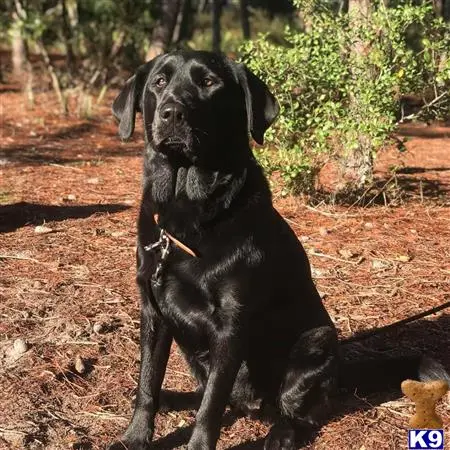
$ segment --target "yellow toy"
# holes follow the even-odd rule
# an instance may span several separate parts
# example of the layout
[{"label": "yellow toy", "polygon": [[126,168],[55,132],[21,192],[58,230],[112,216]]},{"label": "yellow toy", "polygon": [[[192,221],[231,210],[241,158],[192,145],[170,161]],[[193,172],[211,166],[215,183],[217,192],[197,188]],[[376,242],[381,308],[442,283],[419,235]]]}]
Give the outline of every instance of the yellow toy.
[{"label": "yellow toy", "polygon": [[449,389],[448,383],[443,380],[439,380],[426,382],[422,382],[410,380],[404,380],[401,385],[401,389],[404,394],[415,403],[416,411],[414,416],[410,420],[410,424],[411,428],[428,429],[439,429],[443,427],[443,422],[441,418],[435,411],[437,402],[446,394]]}]

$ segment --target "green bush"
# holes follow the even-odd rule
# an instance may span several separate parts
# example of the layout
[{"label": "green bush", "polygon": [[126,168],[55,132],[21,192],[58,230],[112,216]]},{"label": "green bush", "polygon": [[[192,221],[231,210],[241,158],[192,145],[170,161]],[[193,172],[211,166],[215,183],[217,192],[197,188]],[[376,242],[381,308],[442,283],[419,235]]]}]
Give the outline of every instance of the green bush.
[{"label": "green bush", "polygon": [[281,114],[276,124],[267,132],[266,149],[255,151],[267,171],[279,171],[289,187],[302,191],[311,191],[317,187],[317,175],[324,164],[331,159],[340,161],[342,169],[342,188],[359,189],[372,181],[373,162],[377,151],[385,145],[400,119],[401,103],[404,95],[413,94],[423,97],[427,102],[421,113],[429,118],[440,118],[449,112],[450,62],[448,56],[450,45],[449,25],[436,17],[430,4],[415,6],[409,3],[392,8],[383,7],[383,2],[377,2],[380,6],[362,19],[348,14],[338,14],[331,8],[324,7],[328,2],[297,0],[297,6],[303,6],[302,13],[311,19],[308,32],[299,32],[286,27],[285,34],[286,46],[276,46],[263,34],[257,40],[246,43],[241,47],[242,60],[259,76],[267,82],[280,102]]}]

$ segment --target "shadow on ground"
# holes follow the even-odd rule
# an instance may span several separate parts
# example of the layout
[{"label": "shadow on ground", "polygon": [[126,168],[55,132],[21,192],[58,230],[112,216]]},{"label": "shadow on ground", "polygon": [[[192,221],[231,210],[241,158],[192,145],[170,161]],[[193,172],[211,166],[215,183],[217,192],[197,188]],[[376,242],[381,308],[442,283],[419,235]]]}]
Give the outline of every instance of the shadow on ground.
[{"label": "shadow on ground", "polygon": [[[99,128],[101,121],[92,119],[91,121],[76,124],[59,128],[51,133],[45,133],[27,139],[27,143],[20,144],[12,143],[7,146],[4,142],[0,152],[0,157],[4,162],[19,165],[37,165],[48,164],[79,165],[85,163],[95,163],[103,158],[124,157],[136,157],[141,156],[143,147],[143,135],[138,130],[125,148],[120,146],[120,140],[116,131],[110,131],[104,128]],[[11,130],[9,134],[13,134],[17,127],[14,123],[7,121],[3,124],[6,130]],[[89,154],[90,158],[79,157],[80,154]],[[95,146],[100,142],[104,143],[102,147]],[[114,139],[111,145],[111,138]]]},{"label": "shadow on ground", "polygon": [[434,172],[450,172],[450,168],[441,167],[435,168],[409,167],[405,167],[396,171],[395,175],[379,177],[375,179],[371,186],[363,188],[359,190],[343,190],[338,192],[334,192],[327,189],[320,189],[312,195],[313,203],[318,203],[322,201],[326,203],[337,204],[345,206],[356,206],[366,207],[380,205],[396,205],[405,200],[416,198],[439,201],[446,198],[450,193],[450,182],[443,180],[436,180],[425,178],[427,174],[431,174]]},{"label": "shadow on ground", "polygon": [[129,209],[130,206],[119,204],[102,204],[82,205],[68,206],[48,205],[22,202],[6,205],[0,205],[0,233],[11,232],[27,225],[40,225],[45,222],[56,221],[62,221],[68,219],[75,219],[86,218],[94,214],[115,213]]},{"label": "shadow on ground", "polygon": [[403,167],[405,168],[400,168],[396,170],[397,175],[398,174],[414,174],[430,172],[441,172],[450,171],[450,167],[430,167],[426,168],[422,167]]},{"label": "shadow on ground", "polygon": [[[137,147],[124,149],[116,147],[112,148],[92,149],[89,150],[89,158],[75,156],[82,151],[76,150],[74,155],[71,157],[66,156],[67,152],[62,142],[56,145],[22,145],[13,147],[9,147],[0,151],[0,157],[6,163],[29,166],[38,165],[55,164],[71,166],[81,166],[87,163],[94,165],[101,163],[102,159],[106,158],[123,157],[141,157],[143,145]],[[89,146],[89,141],[86,141],[86,145]]]},{"label": "shadow on ground", "polygon": [[[408,176],[408,174],[429,173],[437,171],[445,171],[446,169],[441,168],[440,170],[432,168],[423,170],[422,172],[416,171],[417,172],[409,171],[409,169],[418,170],[418,168],[404,168],[403,171],[399,171],[394,184],[392,183],[393,190],[398,191],[404,195],[402,196],[410,196],[421,197],[429,199],[438,199],[447,195],[450,194],[450,185],[441,181],[428,179],[420,177]],[[377,186],[380,191],[376,198],[376,203],[384,203],[383,192],[386,192],[389,196],[389,189],[386,191],[383,188],[389,180],[377,180]]]},{"label": "shadow on ground", "polygon": [[406,137],[418,137],[430,139],[435,139],[450,138],[450,133],[449,129],[443,127],[448,127],[448,124],[442,124],[442,127],[429,127],[405,124],[400,127],[397,133],[398,135]]},{"label": "shadow on ground", "polygon": [[[62,141],[55,144],[48,145],[38,144],[33,144],[21,145],[5,148],[0,151],[0,157],[4,162],[4,164],[11,164],[28,166],[54,164],[72,166],[81,166],[87,164],[98,165],[104,158],[125,157],[138,157],[142,155],[142,145],[136,146],[136,144],[126,149],[120,148],[116,146],[108,148],[96,149],[89,149],[90,158],[76,156],[86,151],[74,149],[69,155]],[[89,147],[89,140],[85,140],[85,144]]]},{"label": "shadow on ground", "polygon": [[[450,314],[445,314],[434,320],[422,319],[394,330],[353,343],[343,344],[345,352],[351,354],[353,358],[370,358],[391,357],[415,354],[423,354],[438,360],[450,371],[450,353],[446,351],[450,346]],[[377,393],[358,392],[354,393],[340,392],[337,396],[331,420],[358,411],[368,410],[385,402],[394,400],[402,397],[399,387],[395,389],[385,389]],[[200,401],[199,394],[167,391],[163,391],[161,398],[161,410],[176,410],[197,409]],[[194,425],[188,427],[182,428],[156,440],[153,444],[155,449],[177,448],[188,443]],[[242,443],[231,448],[235,450],[262,450],[264,445],[264,439],[259,439],[251,442]],[[224,415],[222,426],[230,426],[239,416],[230,410]],[[298,444],[302,445],[314,440],[319,430],[310,430],[308,437],[304,436]]]}]

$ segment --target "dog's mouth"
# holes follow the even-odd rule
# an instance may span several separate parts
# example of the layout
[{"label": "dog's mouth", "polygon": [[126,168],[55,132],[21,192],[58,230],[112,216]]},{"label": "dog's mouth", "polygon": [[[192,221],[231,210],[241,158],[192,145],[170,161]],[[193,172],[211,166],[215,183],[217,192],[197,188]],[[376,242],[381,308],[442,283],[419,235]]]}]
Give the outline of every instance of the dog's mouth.
[{"label": "dog's mouth", "polygon": [[160,141],[157,146],[157,150],[168,158],[172,165],[179,166],[185,166],[187,167],[191,165],[195,162],[197,158],[193,153],[190,147],[188,140],[177,136],[170,136]]},{"label": "dog's mouth", "polygon": [[180,151],[184,151],[187,147],[187,142],[179,137],[175,136],[171,136],[171,137],[166,138],[161,141],[158,146],[161,150]]},{"label": "dog's mouth", "polygon": [[158,151],[168,156],[178,154],[184,154],[189,155],[189,145],[187,141],[179,137],[173,136],[174,137],[169,137],[162,140],[156,146]]}]

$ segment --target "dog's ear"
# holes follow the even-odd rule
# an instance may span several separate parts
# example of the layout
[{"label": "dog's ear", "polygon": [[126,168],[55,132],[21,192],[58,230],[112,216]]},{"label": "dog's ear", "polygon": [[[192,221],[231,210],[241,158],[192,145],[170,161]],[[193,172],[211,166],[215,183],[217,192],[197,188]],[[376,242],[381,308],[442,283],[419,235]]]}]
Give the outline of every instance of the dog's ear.
[{"label": "dog's ear", "polygon": [[239,83],[244,90],[248,124],[248,128],[252,136],[257,143],[262,145],[264,141],[264,133],[274,121],[279,112],[279,105],[276,99],[269,89],[267,85],[242,64],[237,64],[237,75]]},{"label": "dog's ear", "polygon": [[114,101],[112,107],[113,114],[119,122],[119,134],[122,139],[129,139],[133,133],[135,125],[136,112],[141,110],[141,102],[143,90],[148,76],[153,67],[156,58],[139,67],[134,75],[126,81],[125,85]]}]

